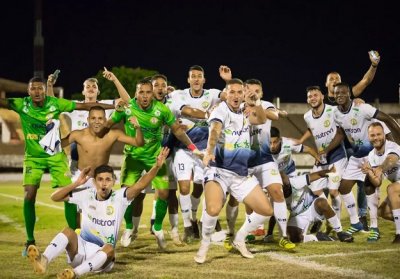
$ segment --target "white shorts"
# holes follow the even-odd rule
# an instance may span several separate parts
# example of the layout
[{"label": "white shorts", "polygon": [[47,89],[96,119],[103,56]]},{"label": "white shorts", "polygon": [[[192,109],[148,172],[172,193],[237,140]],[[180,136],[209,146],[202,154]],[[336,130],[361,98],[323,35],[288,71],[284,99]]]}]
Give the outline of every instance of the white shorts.
[{"label": "white shorts", "polygon": [[[67,258],[68,264],[69,264],[74,268],[78,266],[91,257],[100,250],[103,248],[93,243],[83,240],[79,234],[78,237],[78,253],[77,253],[72,261],[69,257],[68,252],[67,254]],[[112,261],[105,267],[98,270],[93,271],[95,272],[110,272],[114,265],[114,261]]]},{"label": "white shorts", "polygon": [[358,158],[351,156],[349,159],[347,166],[342,176],[342,179],[349,180],[355,180],[364,181],[366,176],[366,175],[362,173],[361,169],[362,165],[367,159],[367,157],[359,158]]},{"label": "white shorts", "polygon": [[318,199],[315,199],[307,210],[300,214],[296,216],[289,216],[289,219],[287,224],[288,228],[289,226],[296,227],[302,229],[303,233],[303,234],[307,234],[308,229],[310,225],[311,224],[317,221],[320,221],[325,219],[326,218],[322,215],[318,214],[316,210],[315,209],[315,201]]},{"label": "white shorts", "polygon": [[279,171],[278,166],[275,162],[269,162],[264,164],[250,168],[249,169],[249,175],[252,175],[256,177],[261,187],[264,188],[268,187],[269,185],[277,183],[282,185],[283,184],[281,176]]},{"label": "white shorts", "polygon": [[224,201],[226,198],[226,193],[230,193],[237,201],[242,202],[247,195],[258,185],[258,181],[254,176],[250,176],[246,177],[245,176],[241,176],[231,171],[225,169],[214,167],[206,167],[205,170],[205,181],[213,181],[218,182],[221,187],[224,194]]},{"label": "white shorts", "polygon": [[325,189],[329,189],[336,190],[339,188],[341,179],[347,164],[347,158],[343,158],[330,165],[318,166],[314,166],[312,170],[312,172],[316,172],[316,171],[329,169],[333,167],[334,165],[336,172],[337,176],[331,176],[328,178],[322,178],[315,181],[311,183],[309,187],[313,192],[316,191]]},{"label": "white shorts", "polygon": [[192,180],[192,173],[193,175],[193,182],[196,184],[203,184],[204,178],[204,167],[200,158],[196,156],[190,151],[182,149],[178,149],[175,153],[174,162],[173,162],[176,178],[178,181],[187,180]]}]

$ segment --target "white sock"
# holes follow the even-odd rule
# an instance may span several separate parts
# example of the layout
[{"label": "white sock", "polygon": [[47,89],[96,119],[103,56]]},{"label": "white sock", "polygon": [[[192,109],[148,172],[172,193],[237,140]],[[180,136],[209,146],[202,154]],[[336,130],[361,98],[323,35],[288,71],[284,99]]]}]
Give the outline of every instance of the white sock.
[{"label": "white sock", "polygon": [[177,214],[169,214],[169,219],[171,226],[171,231],[178,231],[179,217],[180,216],[176,213]]},{"label": "white sock", "polygon": [[343,201],[347,209],[350,219],[351,224],[355,224],[359,222],[359,219],[354,196],[352,192],[349,193],[342,196]]},{"label": "white sock", "polygon": [[244,242],[246,237],[250,232],[255,230],[260,224],[264,224],[264,222],[269,218],[266,216],[261,215],[254,212],[253,212],[246,218],[243,224],[237,233],[234,240],[238,242]]},{"label": "white sock", "polygon": [[304,243],[309,242],[318,241],[317,237],[315,235],[311,234],[306,234],[308,235],[303,235],[303,241]]},{"label": "white sock", "polygon": [[226,206],[226,216],[228,228],[228,233],[233,235],[235,231],[235,226],[238,214],[238,206],[233,206],[233,207],[228,204]]},{"label": "white sock", "polygon": [[219,216],[210,216],[204,209],[202,219],[202,241],[206,243],[210,243],[211,239],[211,234],[214,232],[216,223],[217,223],[218,217]]},{"label": "white sock", "polygon": [[68,239],[66,235],[62,233],[58,233],[53,239],[47,247],[43,254],[47,259],[49,263],[50,262],[56,257],[60,255],[65,249],[68,244]]},{"label": "white sock", "polygon": [[336,215],[328,219],[327,220],[332,227],[335,232],[341,232],[342,230],[342,226],[339,218]]},{"label": "white sock", "polygon": [[99,269],[103,266],[107,259],[107,254],[104,252],[100,250],[101,251],[96,252],[92,257],[85,261],[74,269],[75,275],[80,276],[86,273],[91,272],[97,271]]},{"label": "white sock", "polygon": [[396,232],[396,234],[400,234],[400,209],[396,209],[392,210],[393,215],[395,224]]},{"label": "white sock", "polygon": [[191,210],[190,212],[191,207],[191,203],[190,194],[186,195],[180,194],[179,197],[180,204],[181,208],[183,223],[184,223],[184,227],[190,227],[191,225],[191,221],[190,223],[191,217]]},{"label": "white sock", "polygon": [[155,208],[156,204],[156,200],[153,200],[152,209],[151,219],[154,220],[156,215],[156,209]]},{"label": "white sock", "polygon": [[273,207],[274,211],[274,215],[279,226],[282,236],[283,237],[287,237],[287,210],[286,203],[284,202],[274,202]]},{"label": "white sock", "polygon": [[340,219],[341,219],[341,205],[342,203],[340,195],[335,196],[337,197],[332,197],[331,195],[332,201],[332,207],[335,212],[337,217]]},{"label": "white sock", "polygon": [[133,216],[132,218],[133,226],[133,230],[134,232],[138,232],[140,221],[141,217],[140,216],[138,217]]},{"label": "white sock", "polygon": [[192,220],[195,221],[197,220],[197,212],[199,205],[199,204],[201,200],[200,198],[196,198],[192,195],[190,195],[191,204],[191,208]]},{"label": "white sock", "polygon": [[378,226],[378,222],[377,218],[378,218],[377,214],[378,208],[378,197],[376,193],[374,191],[374,193],[370,195],[366,195],[370,218],[370,227],[375,228],[379,227]]}]

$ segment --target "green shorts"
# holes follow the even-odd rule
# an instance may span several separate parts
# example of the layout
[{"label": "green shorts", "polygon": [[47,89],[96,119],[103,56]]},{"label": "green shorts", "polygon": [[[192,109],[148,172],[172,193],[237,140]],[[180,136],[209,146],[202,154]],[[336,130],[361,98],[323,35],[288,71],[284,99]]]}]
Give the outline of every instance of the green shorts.
[{"label": "green shorts", "polygon": [[25,157],[23,165],[23,185],[30,185],[39,186],[43,175],[46,169],[48,169],[50,173],[51,177],[51,184],[53,188],[60,186],[66,186],[72,183],[69,169],[68,164],[68,159],[64,152],[61,152],[47,158],[39,158]]},{"label": "green shorts", "polygon": [[[153,164],[147,164],[141,160],[135,159],[128,155],[125,155],[124,161],[121,170],[121,184],[128,186],[130,186],[137,182],[142,175],[143,171],[148,171],[152,168]],[[156,176],[152,181],[152,187],[155,189],[169,189],[168,177],[166,165],[164,164],[158,172]]]}]

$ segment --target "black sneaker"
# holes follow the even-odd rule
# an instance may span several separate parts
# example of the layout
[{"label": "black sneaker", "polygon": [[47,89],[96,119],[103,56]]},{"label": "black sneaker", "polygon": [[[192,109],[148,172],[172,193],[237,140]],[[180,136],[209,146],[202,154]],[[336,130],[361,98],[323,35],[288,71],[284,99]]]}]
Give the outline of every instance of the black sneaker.
[{"label": "black sneaker", "polygon": [[319,232],[322,225],[322,221],[317,221],[315,222],[314,223],[312,227],[311,226],[310,233],[313,234]]},{"label": "black sneaker", "polygon": [[197,221],[192,221],[191,219],[191,222],[193,230],[193,238],[196,239],[200,239],[200,234],[198,225]]},{"label": "black sneaker", "polygon": [[317,237],[318,241],[334,241],[334,239],[326,234],[322,232],[317,232],[316,235],[316,239]]},{"label": "black sneaker", "polygon": [[368,232],[369,230],[367,219],[367,217],[365,216],[361,216],[360,218],[359,216],[359,221],[360,221],[363,227],[363,231]]},{"label": "black sneaker", "polygon": [[392,243],[395,244],[400,244],[400,234],[396,234],[394,239]]},{"label": "black sneaker", "polygon": [[351,234],[347,233],[348,232],[340,231],[342,232],[337,232],[337,236],[341,242],[347,242],[349,243],[354,241],[354,239]]},{"label": "black sneaker", "polygon": [[183,240],[184,242],[189,244],[193,241],[194,237],[193,227],[191,226],[189,227],[184,227],[184,231]]},{"label": "black sneaker", "polygon": [[151,219],[150,222],[150,233],[154,235],[154,231],[153,233],[152,228],[155,222],[155,219]]},{"label": "black sneaker", "polygon": [[36,245],[35,242],[35,240],[31,240],[30,242],[29,240],[24,244],[25,246],[25,247],[22,252],[22,256],[25,257],[27,257],[27,251],[29,246],[32,245]]}]

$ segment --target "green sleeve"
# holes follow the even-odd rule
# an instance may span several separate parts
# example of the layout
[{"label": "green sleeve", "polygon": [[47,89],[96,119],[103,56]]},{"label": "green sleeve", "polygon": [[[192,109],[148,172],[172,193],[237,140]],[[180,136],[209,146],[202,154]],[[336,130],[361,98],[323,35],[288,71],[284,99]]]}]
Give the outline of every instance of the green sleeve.
[{"label": "green sleeve", "polygon": [[124,118],[125,114],[125,112],[120,112],[115,110],[111,115],[110,118],[114,123],[118,123]]},{"label": "green sleeve", "polygon": [[60,111],[65,112],[69,112],[73,111],[76,107],[76,103],[72,101],[61,98],[57,99],[57,100]]},{"label": "green sleeve", "polygon": [[174,115],[168,107],[164,106],[164,123],[169,126],[171,126],[175,123],[176,119]]},{"label": "green sleeve", "polygon": [[8,98],[7,100],[8,104],[8,108],[16,112],[21,112],[24,104],[24,99],[22,98]]}]

